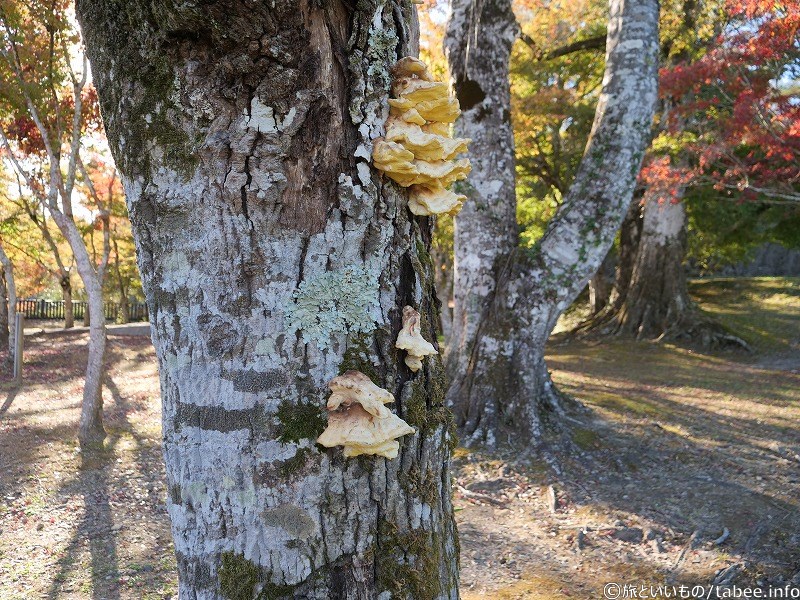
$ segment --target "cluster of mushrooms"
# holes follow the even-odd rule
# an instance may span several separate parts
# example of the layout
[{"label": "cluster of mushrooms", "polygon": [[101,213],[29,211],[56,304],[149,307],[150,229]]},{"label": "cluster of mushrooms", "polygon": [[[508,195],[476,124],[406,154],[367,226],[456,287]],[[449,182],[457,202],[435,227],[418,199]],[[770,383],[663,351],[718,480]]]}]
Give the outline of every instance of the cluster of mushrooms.
[{"label": "cluster of mushrooms", "polygon": [[[465,178],[471,169],[468,159],[455,159],[458,154],[466,151],[470,140],[450,137],[449,126],[461,114],[457,99],[451,96],[445,83],[434,81],[424,62],[407,56],[393,67],[393,98],[389,99],[390,111],[385,137],[375,140],[373,154],[374,166],[403,187],[409,187],[409,210],[419,216],[458,212],[466,198],[447,189],[453,182]],[[343,456],[374,455],[396,458],[400,450],[397,438],[416,431],[384,405],[394,402],[394,395],[374,384],[369,377],[359,371],[351,370],[331,380],[329,384],[331,395],[327,403],[328,426],[316,441],[326,447],[343,446]],[[420,315],[411,305],[403,308],[403,325],[394,347],[406,351],[405,363],[412,372],[421,370],[424,357],[438,353],[434,346],[423,338],[420,332]]]},{"label": "cluster of mushrooms", "polygon": [[[388,391],[374,384],[369,377],[359,371],[351,370],[329,381],[329,388],[332,393],[327,403],[328,425],[316,442],[326,447],[343,446],[343,453],[346,458],[365,454],[383,456],[390,459],[397,457],[399,449],[397,438],[416,431],[383,405],[394,402],[394,396]],[[395,347],[406,351],[405,363],[413,371],[418,371],[422,366],[422,360],[425,356],[438,354],[437,350],[421,336],[419,329],[420,314],[409,305],[403,309],[403,327],[398,336]]]},{"label": "cluster of mushrooms", "polygon": [[458,100],[450,94],[447,84],[433,79],[425,63],[415,58],[407,57],[399,60],[393,69],[392,93],[395,97],[389,99],[390,115],[385,125],[386,137],[375,140],[373,148],[374,166],[400,185],[409,188],[409,209],[416,215],[455,214],[460,210],[466,198],[447,189],[454,182],[465,178],[471,169],[469,159],[456,159],[457,155],[466,151],[470,140],[465,138],[451,138],[449,127],[461,113]]}]

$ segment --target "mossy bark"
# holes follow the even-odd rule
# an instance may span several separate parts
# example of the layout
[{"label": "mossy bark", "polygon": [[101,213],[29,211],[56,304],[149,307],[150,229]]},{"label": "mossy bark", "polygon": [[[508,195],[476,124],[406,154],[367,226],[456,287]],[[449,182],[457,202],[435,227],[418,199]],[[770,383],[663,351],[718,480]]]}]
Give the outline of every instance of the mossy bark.
[{"label": "mossy bark", "polygon": [[[81,0],[77,3],[112,151],[123,175],[161,376],[169,511],[178,559],[181,599],[262,598],[457,598],[457,544],[450,497],[450,421],[443,409],[444,371],[439,357],[428,359],[419,373],[409,372],[394,344],[405,304],[420,310],[425,339],[436,340],[438,316],[430,257],[431,221],[408,212],[406,193],[370,166],[371,141],[383,133],[392,63],[415,50],[416,18],[409,3],[390,0],[359,2],[249,2],[163,3]],[[325,450],[314,443],[323,426],[327,384],[343,367],[359,369],[396,396],[395,410],[402,417],[413,414],[418,431],[402,439],[398,459],[364,456],[346,460],[339,449]]]},{"label": "mossy bark", "polygon": [[[456,310],[471,327],[458,351],[464,354],[447,362],[455,377],[447,396],[467,444],[495,445],[505,442],[521,447],[541,440],[548,417],[561,413],[559,398],[550,381],[544,359],[545,343],[561,312],[568,307],[597,270],[611,246],[631,200],[642,157],[648,143],[657,90],[658,22],[659,7],[656,1],[611,0],[608,34],[606,72],[592,132],[573,184],[541,240],[533,250],[516,249],[516,233],[510,228],[502,235],[492,214],[514,215],[515,199],[513,187],[494,199],[504,204],[483,210],[481,190],[504,189],[493,182],[492,169],[477,170],[470,179],[469,200],[477,210],[462,212],[456,222],[456,259],[463,253],[470,270],[483,275],[470,282],[481,294],[455,295]],[[499,95],[486,102],[477,91],[489,89],[484,80],[507,81],[507,70],[481,71],[488,63],[481,49],[503,47],[507,39],[492,39],[498,23],[513,19],[508,2],[483,2],[483,13],[477,19],[466,0],[455,3],[447,40],[470,39],[469,52],[450,52],[453,73],[470,72],[468,89],[473,102],[467,104],[460,136],[475,137],[472,132],[508,115],[510,107]],[[494,158],[497,168],[514,164],[513,146]],[[455,289],[463,287],[461,266],[457,261]],[[471,237],[459,236],[459,224],[474,231]]]}]

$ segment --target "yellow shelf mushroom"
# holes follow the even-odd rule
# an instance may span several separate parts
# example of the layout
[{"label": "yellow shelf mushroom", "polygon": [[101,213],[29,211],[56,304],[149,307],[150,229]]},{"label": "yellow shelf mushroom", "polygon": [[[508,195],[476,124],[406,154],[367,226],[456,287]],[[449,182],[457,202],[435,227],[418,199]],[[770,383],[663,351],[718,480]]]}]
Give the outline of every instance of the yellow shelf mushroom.
[{"label": "yellow shelf mushroom", "polygon": [[465,138],[451,138],[449,125],[461,114],[458,100],[451,96],[446,83],[434,81],[424,62],[411,57],[404,57],[392,69],[393,77],[392,92],[395,97],[389,99],[390,116],[386,123],[386,136],[374,141],[373,156],[374,166],[403,187],[413,186],[409,199],[409,207],[413,214],[424,216],[447,213],[454,214],[459,211],[467,197],[448,191],[447,187],[456,181],[465,179],[471,168],[468,159],[456,159],[457,155],[467,151],[470,140]]},{"label": "yellow shelf mushroom", "polygon": [[351,370],[331,380],[329,387],[332,393],[327,403],[328,415],[328,426],[316,441],[326,447],[343,446],[343,453],[346,458],[361,455],[379,455],[390,459],[398,457],[399,444],[395,439],[416,431],[383,405],[394,402],[394,396],[386,390],[376,385],[363,373]]},{"label": "yellow shelf mushroom", "polygon": [[457,194],[447,189],[440,185],[432,188],[422,185],[414,185],[410,187],[409,202],[409,207],[412,213],[422,216],[437,214],[456,214],[461,208],[466,200],[466,196]]},{"label": "yellow shelf mushroom", "polygon": [[422,366],[422,360],[425,356],[439,354],[435,347],[422,337],[419,330],[420,322],[420,314],[410,306],[405,306],[403,310],[403,327],[399,333],[395,345],[396,348],[407,351],[405,361],[406,365],[414,372],[418,371]]}]

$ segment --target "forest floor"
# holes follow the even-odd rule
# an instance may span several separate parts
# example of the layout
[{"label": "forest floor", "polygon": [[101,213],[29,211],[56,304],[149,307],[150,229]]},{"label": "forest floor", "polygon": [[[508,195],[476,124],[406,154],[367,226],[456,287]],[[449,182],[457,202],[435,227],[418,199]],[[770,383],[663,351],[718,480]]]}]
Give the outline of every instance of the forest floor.
[{"label": "forest floor", "polygon": [[[748,280],[715,280],[693,283],[692,293],[706,311],[720,319],[753,345],[754,353],[704,353],[673,345],[619,340],[575,341],[556,335],[549,346],[549,364],[559,388],[584,404],[570,411],[571,439],[577,451],[552,463],[457,449],[455,502],[462,549],[462,595],[463,599],[601,599],[604,584],[710,584],[715,578],[743,585],[800,585],[800,279],[761,278]],[[17,391],[6,380],[0,388],[0,599],[171,599],[176,591],[175,566],[166,511],[161,454],[159,389],[153,349],[146,337],[109,336],[109,372],[104,398],[108,440],[104,452],[83,459],[75,440],[81,393],[86,333],[26,335],[25,385]]]}]

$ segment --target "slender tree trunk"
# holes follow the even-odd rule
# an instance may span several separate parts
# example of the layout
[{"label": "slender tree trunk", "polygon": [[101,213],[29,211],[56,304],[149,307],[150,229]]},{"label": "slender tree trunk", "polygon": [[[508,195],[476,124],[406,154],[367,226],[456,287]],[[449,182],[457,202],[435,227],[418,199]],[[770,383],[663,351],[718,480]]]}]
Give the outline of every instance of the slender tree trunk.
[{"label": "slender tree trunk", "polygon": [[70,329],[74,327],[74,321],[73,300],[71,278],[69,272],[62,272],[60,275],[59,284],[62,291],[62,299],[64,303],[64,329]]},{"label": "slender tree trunk", "polygon": [[435,283],[437,296],[441,303],[440,310],[440,321],[442,333],[445,340],[445,344],[449,344],[452,338],[453,320],[452,305],[453,287],[453,271],[451,261],[447,255],[433,249],[431,253],[435,271]]},{"label": "slender tree trunk", "polygon": [[[438,357],[428,357],[419,373],[409,372],[394,345],[404,305],[413,305],[422,315],[422,335],[435,342],[437,316],[428,219],[414,217],[407,208],[407,193],[371,168],[371,140],[383,133],[390,77],[388,67],[415,47],[416,18],[409,2],[213,2],[185,5],[133,1],[115,5],[99,0],[79,0],[77,8],[87,42],[110,143],[123,176],[161,376],[169,510],[178,561],[180,599],[263,598],[358,599],[457,598],[457,550],[450,498],[449,417],[443,406],[444,370]],[[355,368],[395,395],[397,413],[418,430],[402,439],[399,458],[389,460],[373,456],[345,459],[340,448],[323,451],[314,443],[325,425],[323,410],[331,377]]]},{"label": "slender tree trunk", "polygon": [[[51,209],[52,217],[69,244],[74,256],[77,269],[87,295],[87,309],[89,313],[89,335],[87,369],[85,378],[78,435],[81,447],[91,447],[101,444],[106,434],[103,426],[102,411],[102,386],[106,341],[106,327],[103,306],[102,279],[83,241],[81,234],[73,220],[62,212]],[[64,286],[62,279],[62,290],[69,290],[69,296],[65,296],[65,304],[71,307],[71,286]],[[68,314],[72,317],[71,308]]]},{"label": "slender tree trunk", "polygon": [[[106,341],[106,327],[103,303],[102,284],[87,253],[82,259],[78,259],[78,267],[87,295],[87,310],[89,314],[89,338],[87,367],[78,436],[82,446],[96,445],[102,442],[106,435],[103,425],[103,408],[102,387]],[[81,262],[87,263],[81,267]]]},{"label": "slender tree trunk", "polygon": [[515,166],[514,138],[510,117],[509,61],[511,49],[519,30],[509,0],[453,0],[451,14],[446,30],[445,47],[454,88],[463,112],[455,127],[455,136],[471,138],[470,155],[472,170],[467,180],[457,186],[470,199],[455,219],[454,248],[454,274],[452,331],[447,346],[447,367],[451,376],[465,371],[486,304],[495,291],[500,270],[519,241],[516,217]]},{"label": "slender tree trunk", "polygon": [[128,323],[130,320],[130,313],[128,297],[124,290],[121,290],[120,295],[120,314],[118,320],[119,323]]},{"label": "slender tree trunk", "polygon": [[8,360],[10,365],[14,365],[16,343],[15,345],[16,331],[16,312],[17,299],[13,265],[1,245],[0,247],[0,265],[2,265],[4,283],[6,304],[3,311],[4,317],[7,321],[7,327],[8,337],[6,341],[8,345]]},{"label": "slender tree trunk", "polygon": [[8,301],[8,294],[5,275],[4,271],[0,271],[0,347],[5,347],[9,345],[9,317],[8,310],[9,306]]},{"label": "slender tree trunk", "polygon": [[[628,209],[642,158],[648,143],[657,90],[658,1],[611,0],[604,83],[588,145],[574,181],[561,207],[535,248],[484,254],[484,248],[509,247],[516,244],[516,237],[492,237],[456,238],[456,254],[470,251],[462,246],[472,243],[471,259],[482,264],[485,273],[494,273],[496,284],[482,302],[462,302],[456,314],[470,314],[464,321],[474,324],[474,342],[465,346],[467,361],[454,370],[455,376],[447,395],[467,444],[529,443],[541,437],[546,416],[561,409],[544,361],[544,345],[559,315],[568,307],[603,260]],[[457,40],[460,30],[467,39],[483,41],[469,48],[497,48],[504,44],[479,31],[500,21],[506,22],[510,16],[491,11],[478,21],[479,32],[465,31],[464,11],[455,7],[446,39]],[[494,102],[485,106],[468,106],[467,113],[474,111],[475,128],[480,130],[490,113],[507,114],[509,106]],[[458,54],[450,51],[451,72],[461,73]],[[508,72],[496,71],[483,75],[505,81]],[[476,190],[488,188],[491,180],[471,181]],[[481,131],[461,130],[460,135],[474,138]],[[461,269],[456,269],[456,290],[460,288]],[[470,215],[466,210],[460,216],[462,224]],[[513,151],[504,157],[513,166]],[[480,226],[481,220],[476,218],[469,221]]]}]

